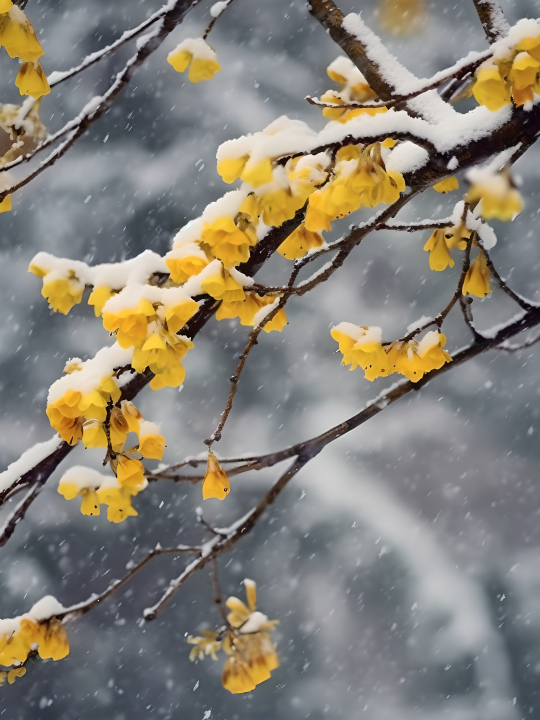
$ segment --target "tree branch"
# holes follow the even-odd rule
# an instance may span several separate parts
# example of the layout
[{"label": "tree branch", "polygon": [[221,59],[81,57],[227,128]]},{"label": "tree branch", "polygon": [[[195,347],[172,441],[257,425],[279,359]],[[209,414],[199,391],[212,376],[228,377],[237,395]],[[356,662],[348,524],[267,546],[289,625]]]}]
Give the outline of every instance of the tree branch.
[{"label": "tree branch", "polygon": [[473,0],[477,13],[489,43],[492,44],[504,37],[508,34],[510,27],[505,17],[501,7],[497,0]]}]

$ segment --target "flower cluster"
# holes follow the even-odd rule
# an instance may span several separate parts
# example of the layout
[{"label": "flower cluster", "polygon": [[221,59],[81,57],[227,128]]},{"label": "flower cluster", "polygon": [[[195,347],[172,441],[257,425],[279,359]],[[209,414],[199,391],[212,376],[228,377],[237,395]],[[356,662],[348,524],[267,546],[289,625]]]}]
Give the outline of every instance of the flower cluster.
[{"label": "flower cluster", "polygon": [[[354,65],[350,59],[343,57],[339,57],[328,66],[327,73],[331,80],[339,84],[339,91],[331,90],[321,96],[320,101],[334,105],[348,105],[352,103],[365,103],[376,99],[377,95],[371,88],[358,68]],[[344,123],[363,114],[374,115],[387,112],[387,107],[359,108],[354,108],[324,107],[323,116],[329,119]]]},{"label": "flower cluster", "polygon": [[476,79],[472,91],[478,103],[487,107],[490,111],[494,112],[513,101],[515,105],[519,107],[534,101],[536,95],[540,94],[539,76],[540,72],[540,33],[533,37],[526,37],[521,40],[508,52],[501,57],[496,57],[482,64],[476,72]]},{"label": "flower cluster", "polygon": [[381,203],[391,204],[397,200],[405,188],[405,183],[402,175],[395,171],[386,169],[380,142],[368,146],[354,145],[346,146],[338,150],[333,178],[330,182],[310,195],[308,208],[304,225],[309,231],[330,230],[332,221],[345,216],[357,210],[362,206],[371,208]]},{"label": "flower cluster", "polygon": [[189,68],[188,76],[189,82],[197,83],[212,79],[215,74],[221,70],[215,51],[203,38],[188,38],[180,43],[174,50],[170,52],[167,58],[168,63],[178,72],[183,73]]},{"label": "flower cluster", "polygon": [[13,4],[11,0],[0,0],[0,45],[4,47],[11,58],[18,57],[23,63],[15,81],[21,95],[30,95],[37,99],[50,92],[49,84],[39,62],[39,58],[44,54],[33,28],[27,16],[21,8]]},{"label": "flower cluster", "polygon": [[279,667],[279,659],[269,633],[278,622],[274,620],[268,620],[267,616],[256,610],[256,585],[253,580],[245,579],[247,605],[236,597],[228,597],[226,604],[230,611],[227,617],[227,628],[220,633],[206,630],[196,637],[188,636],[188,642],[194,646],[190,653],[190,661],[201,660],[208,655],[217,660],[216,652],[222,649],[228,657],[223,668],[222,680],[223,686],[233,694],[250,692],[259,684],[269,679],[272,671]]},{"label": "flower cluster", "polygon": [[131,457],[119,455],[117,467],[118,477],[105,476],[89,468],[78,466],[73,467],[65,473],[59,481],[58,492],[68,501],[80,496],[82,500],[80,508],[82,514],[92,516],[100,515],[100,508],[102,504],[108,506],[107,518],[110,522],[119,523],[129,517],[139,515],[132,504],[132,498],[147,486],[147,482],[144,476],[144,470],[139,462],[135,468],[130,467],[135,461]]},{"label": "flower cluster", "polygon": [[21,665],[25,663],[31,652],[37,652],[42,659],[61,660],[69,654],[69,644],[66,632],[59,617],[64,613],[65,608],[51,596],[46,596],[34,605],[28,613],[14,618],[0,620],[0,665],[7,667],[16,666],[8,673],[0,673],[0,681],[4,682],[6,678],[11,685],[17,677],[21,677],[27,671]]},{"label": "flower cluster", "polygon": [[435,331],[430,331],[421,340],[395,341],[386,345],[382,344],[382,329],[374,326],[358,326],[344,322],[331,329],[331,336],[339,343],[339,350],[343,355],[342,365],[351,365],[351,371],[359,366],[364,370],[366,380],[372,381],[378,377],[385,377],[394,373],[403,375],[413,382],[418,382],[427,373],[434,369],[438,369],[453,359],[443,348],[446,342],[445,334]]}]

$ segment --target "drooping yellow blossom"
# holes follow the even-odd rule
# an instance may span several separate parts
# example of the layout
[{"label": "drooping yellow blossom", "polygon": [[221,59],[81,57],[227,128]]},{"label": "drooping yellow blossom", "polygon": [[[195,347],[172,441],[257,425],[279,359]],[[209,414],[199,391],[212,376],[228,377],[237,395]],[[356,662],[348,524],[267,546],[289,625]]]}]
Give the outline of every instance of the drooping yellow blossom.
[{"label": "drooping yellow blossom", "polygon": [[236,222],[232,217],[224,216],[210,223],[204,223],[202,234],[202,241],[208,245],[212,254],[221,261],[227,270],[246,261],[249,257],[249,249],[257,243],[257,236],[248,216],[241,213]]},{"label": "drooping yellow blossom", "polygon": [[27,638],[26,634],[19,630],[10,632],[0,636],[0,664],[8,668],[15,663],[24,663],[30,651],[33,640]]},{"label": "drooping yellow blossom", "polygon": [[18,667],[20,668],[15,668],[11,670],[7,673],[7,681],[11,686],[15,682],[17,678],[23,677],[26,673],[26,667]]},{"label": "drooping yellow blossom", "polygon": [[238,158],[226,159],[219,161],[217,165],[217,171],[225,183],[230,184],[236,181],[241,175],[249,159],[249,155],[245,155]]},{"label": "drooping yellow blossom", "polygon": [[432,234],[425,245],[424,250],[430,252],[429,261],[430,269],[436,271],[443,271],[449,266],[450,268],[454,267],[454,261],[450,255],[446,237],[447,229],[436,229]]},{"label": "drooping yellow blossom", "polygon": [[21,96],[30,95],[34,98],[37,99],[50,93],[50,87],[46,76],[39,62],[27,62],[21,66],[15,81],[15,84],[19,89]]},{"label": "drooping yellow blossom", "polygon": [[540,69],[540,62],[534,58],[527,52],[520,52],[514,59],[509,75],[509,80],[512,84],[512,96],[515,104],[519,107],[534,100],[534,93],[540,91],[538,80],[538,76]]},{"label": "drooping yellow blossom", "polygon": [[13,58],[18,57],[23,63],[34,62],[44,54],[35,34],[34,30],[26,15],[18,6],[12,5],[8,12],[0,15],[0,45],[4,46],[9,55]]},{"label": "drooping yellow blossom", "polygon": [[58,486],[58,493],[62,495],[67,501],[74,499],[79,495],[82,497],[82,501],[80,510],[83,515],[92,516],[96,516],[100,514],[100,503],[96,492],[96,488],[88,487],[81,487],[75,483],[61,480]]},{"label": "drooping yellow blossom", "polygon": [[439,182],[431,187],[439,193],[444,194],[450,192],[459,188],[459,182],[454,175]]},{"label": "drooping yellow blossom", "polygon": [[141,373],[148,367],[156,376],[150,383],[151,388],[158,390],[164,387],[178,387],[183,383],[185,376],[185,371],[181,363],[188,350],[193,348],[193,343],[186,338],[162,332],[152,334],[141,348],[136,348],[133,356],[132,367]]},{"label": "drooping yellow blossom", "polygon": [[491,293],[489,281],[489,270],[484,253],[481,250],[468,269],[464,282],[462,290],[462,295],[470,294],[482,298]]},{"label": "drooping yellow blossom", "polygon": [[[276,296],[261,296],[255,293],[246,293],[245,299],[238,301],[223,301],[216,314],[216,320],[239,318],[242,325],[247,326],[255,326],[255,315],[264,307],[276,301]],[[263,330],[268,333],[274,331],[281,331],[288,321],[284,309],[281,307],[274,317],[263,326]]]},{"label": "drooping yellow blossom", "polygon": [[101,422],[95,419],[85,421],[82,428],[82,438],[85,448],[103,448],[107,447],[107,439],[105,431]]},{"label": "drooping yellow blossom", "polygon": [[143,488],[145,484],[144,467],[140,461],[124,455],[118,456],[117,475],[118,483],[129,491],[134,490],[138,491]]},{"label": "drooping yellow blossom", "polygon": [[178,72],[184,72],[189,68],[188,79],[194,83],[209,80],[221,69],[214,50],[204,39],[200,38],[193,39],[191,38],[185,40],[170,53],[167,58],[168,63]]},{"label": "drooping yellow blossom", "polygon": [[432,331],[426,335],[418,345],[418,355],[422,361],[424,372],[429,372],[432,370],[441,368],[445,363],[453,361],[451,357],[443,348],[446,343],[446,337],[443,333]]},{"label": "drooping yellow blossom", "polygon": [[246,297],[243,287],[230,275],[228,271],[222,268],[220,272],[205,278],[201,284],[201,288],[203,292],[208,294],[217,300],[223,300],[228,302],[242,300]]},{"label": "drooping yellow blossom", "polygon": [[230,482],[225,472],[221,466],[215,454],[209,449],[208,454],[207,468],[205,476],[203,480],[202,491],[203,500],[213,498],[223,500],[230,491]]},{"label": "drooping yellow blossom", "polygon": [[141,433],[139,437],[139,443],[138,450],[144,458],[151,459],[162,460],[164,449],[166,445],[165,437],[156,431],[152,431],[151,427],[146,433],[145,422],[141,429]]},{"label": "drooping yellow blossom", "polygon": [[98,498],[101,503],[108,506],[107,517],[108,521],[115,523],[119,523],[130,517],[139,515],[133,506],[131,499],[138,491],[125,487],[115,487],[107,485],[99,488],[97,491]]},{"label": "drooping yellow blossom", "polygon": [[189,655],[190,661],[203,660],[205,656],[210,655],[211,658],[216,661],[218,660],[216,653],[221,649],[221,641],[217,639],[218,637],[218,633],[213,631],[203,630],[199,636],[188,636],[187,641],[190,644],[194,645]]},{"label": "drooping yellow blossom", "polygon": [[175,255],[174,249],[166,258],[166,264],[170,272],[170,276],[172,281],[178,284],[183,284],[191,277],[197,275],[207,266],[209,261],[202,252],[199,254],[190,254],[179,257]]},{"label": "drooping yellow blossom", "polygon": [[481,171],[470,171],[469,176],[472,184],[467,196],[467,200],[472,203],[481,200],[481,213],[483,218],[488,219],[495,218],[507,222],[512,220],[523,208],[523,200],[519,192],[513,184],[509,172],[505,170],[495,175]]},{"label": "drooping yellow blossom", "polygon": [[120,346],[125,349],[133,346],[138,347],[146,340],[148,321],[155,315],[155,311],[151,302],[145,299],[141,299],[136,308],[129,308],[121,310],[117,313],[107,312],[103,312],[103,322],[104,328],[110,332],[117,332],[117,340]]},{"label": "drooping yellow blossom", "polygon": [[383,29],[388,32],[393,34],[400,35],[410,34],[419,31],[425,22],[426,16],[425,0],[380,0],[380,22]]},{"label": "drooping yellow blossom", "polygon": [[175,305],[165,308],[165,317],[167,324],[168,331],[173,334],[177,334],[191,318],[199,308],[197,302],[190,298],[186,298],[185,300]]},{"label": "drooping yellow blossom", "polygon": [[258,161],[253,161],[250,159],[245,165],[240,175],[241,179],[255,188],[271,182],[273,178],[272,161],[268,158]]},{"label": "drooping yellow blossom", "polygon": [[95,317],[100,317],[102,314],[104,306],[109,299],[115,295],[118,292],[107,286],[103,285],[93,289],[88,299],[88,305],[94,306]]},{"label": "drooping yellow blossom", "polygon": [[487,107],[490,111],[495,112],[502,107],[511,103],[511,98],[509,89],[505,80],[501,75],[499,70],[496,66],[488,64],[489,65],[482,65],[477,72],[476,79],[473,89],[474,96],[478,103]]},{"label": "drooping yellow blossom", "polygon": [[0,14],[7,13],[11,8],[13,4],[12,0],[0,0]]},{"label": "drooping yellow blossom", "polygon": [[[327,103],[338,106],[353,103],[362,104],[374,100],[377,96],[360,72],[348,59],[339,58],[326,69],[329,78],[341,86],[339,91],[330,91],[321,96],[321,101]],[[372,115],[387,111],[386,107],[374,108],[351,108],[325,107],[322,112],[324,117],[343,123],[363,114]]]},{"label": "drooping yellow blossom", "polygon": [[540,60],[540,34],[539,36],[533,37],[525,38],[519,42],[515,49],[518,52],[526,52],[539,62]]},{"label": "drooping yellow blossom", "polygon": [[[73,307],[81,302],[84,290],[84,286],[73,273],[67,278],[58,278],[55,273],[49,273],[45,276],[42,291],[42,296],[47,299],[52,310],[67,315]],[[48,276],[52,276],[50,280]],[[32,272],[32,265],[30,269]]]},{"label": "drooping yellow blossom", "polygon": [[0,203],[0,213],[1,213],[13,210],[12,209],[11,195],[7,195]]},{"label": "drooping yellow blossom", "polygon": [[61,660],[69,654],[69,642],[67,634],[60,620],[54,617],[49,620],[39,623],[38,638],[38,650],[39,654],[42,659],[51,659],[55,661]]},{"label": "drooping yellow blossom", "polygon": [[350,370],[354,370],[358,365],[365,371],[365,378],[371,381],[378,377],[385,377],[392,372],[386,353],[381,341],[381,328],[370,326],[357,327],[349,323],[342,323],[331,330],[331,335],[339,344],[339,349],[343,356],[342,365],[351,365]]},{"label": "drooping yellow blossom", "polygon": [[277,252],[287,259],[294,260],[303,257],[309,250],[320,247],[325,242],[319,233],[307,230],[303,223],[292,233],[286,239],[278,248]]}]

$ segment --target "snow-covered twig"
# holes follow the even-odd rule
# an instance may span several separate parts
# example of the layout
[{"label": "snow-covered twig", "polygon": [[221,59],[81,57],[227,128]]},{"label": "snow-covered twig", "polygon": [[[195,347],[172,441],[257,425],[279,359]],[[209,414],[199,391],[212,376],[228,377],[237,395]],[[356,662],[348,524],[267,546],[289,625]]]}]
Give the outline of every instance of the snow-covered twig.
[{"label": "snow-covered twig", "polygon": [[510,27],[505,17],[501,7],[497,0],[473,0],[477,12],[487,38],[491,44],[503,38],[508,34]]}]

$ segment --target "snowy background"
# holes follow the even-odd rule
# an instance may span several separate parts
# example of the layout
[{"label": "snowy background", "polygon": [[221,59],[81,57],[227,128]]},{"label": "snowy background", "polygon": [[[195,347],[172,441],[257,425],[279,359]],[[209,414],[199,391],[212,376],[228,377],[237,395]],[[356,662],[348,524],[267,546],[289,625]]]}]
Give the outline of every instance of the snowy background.
[{"label": "snowy background", "polygon": [[[189,663],[185,635],[218,620],[206,571],[192,578],[155,622],[140,627],[141,615],[185,562],[161,557],[105,605],[69,627],[71,654],[59,663],[34,661],[24,679],[0,691],[0,716],[15,719],[64,720],[166,718],[257,720],[319,718],[382,720],[510,720],[540,716],[540,613],[539,346],[517,355],[488,354],[441,377],[328,448],[299,475],[251,535],[219,561],[223,594],[239,594],[244,576],[258,582],[260,610],[280,621],[276,634],[282,666],[252,694],[234,697],[220,687],[221,662]],[[46,393],[70,356],[89,357],[109,339],[90,308],[78,305],[68,317],[51,315],[40,293],[41,283],[25,271],[37,250],[95,263],[134,256],[146,248],[164,253],[176,231],[226,190],[215,170],[215,150],[222,141],[262,129],[282,113],[322,128],[320,112],[302,99],[332,87],[324,69],[340,52],[307,12],[303,0],[236,0],[210,36],[224,70],[211,82],[192,86],[166,64],[166,55],[181,39],[202,35],[211,3],[203,2],[150,60],[107,114],[58,164],[13,198],[14,212],[0,216],[1,388],[0,453],[2,469],[32,444],[52,436],[45,414]],[[423,249],[427,233],[370,235],[331,282],[287,306],[290,323],[281,334],[266,335],[253,352],[218,452],[223,455],[274,450],[307,438],[352,415],[389,382],[370,383],[341,367],[328,327],[340,321],[383,326],[385,340],[402,335],[408,323],[442,309],[456,286],[459,270],[431,273]],[[140,515],[120,525],[82,515],[56,493],[57,472],[0,556],[1,617],[22,613],[48,592],[67,605],[100,591],[155,543],[199,542],[206,537],[194,522],[201,488],[157,483],[135,501]],[[148,419],[160,421],[168,441],[167,462],[200,452],[224,405],[230,375],[248,332],[233,322],[209,323],[186,359],[187,379],[183,390],[146,391],[136,402]],[[157,10],[160,1],[30,0],[27,11],[41,37],[46,71],[69,68]],[[431,1],[425,32],[410,39],[384,37],[393,52],[418,76],[428,76],[487,44],[469,0]],[[540,265],[537,239],[538,149],[532,148],[515,168],[524,181],[525,210],[512,225],[494,224],[499,240],[492,257],[515,289],[536,300]],[[104,88],[130,52],[125,49],[56,89],[42,104],[42,119],[55,130]],[[208,501],[206,518],[221,525],[244,514],[278,476],[278,469],[236,477],[226,502]],[[401,214],[406,219],[447,216],[457,198],[428,193]],[[480,327],[511,316],[516,310],[498,295],[473,303]],[[15,63],[1,53],[2,101],[18,103]],[[540,15],[540,2],[501,0],[510,21]],[[450,352],[469,340],[458,315],[447,322]],[[260,274],[261,281],[282,282],[290,264],[278,257]],[[77,449],[66,463],[99,466],[99,452]],[[342,0],[343,11],[361,10],[374,27],[373,2]]]}]

